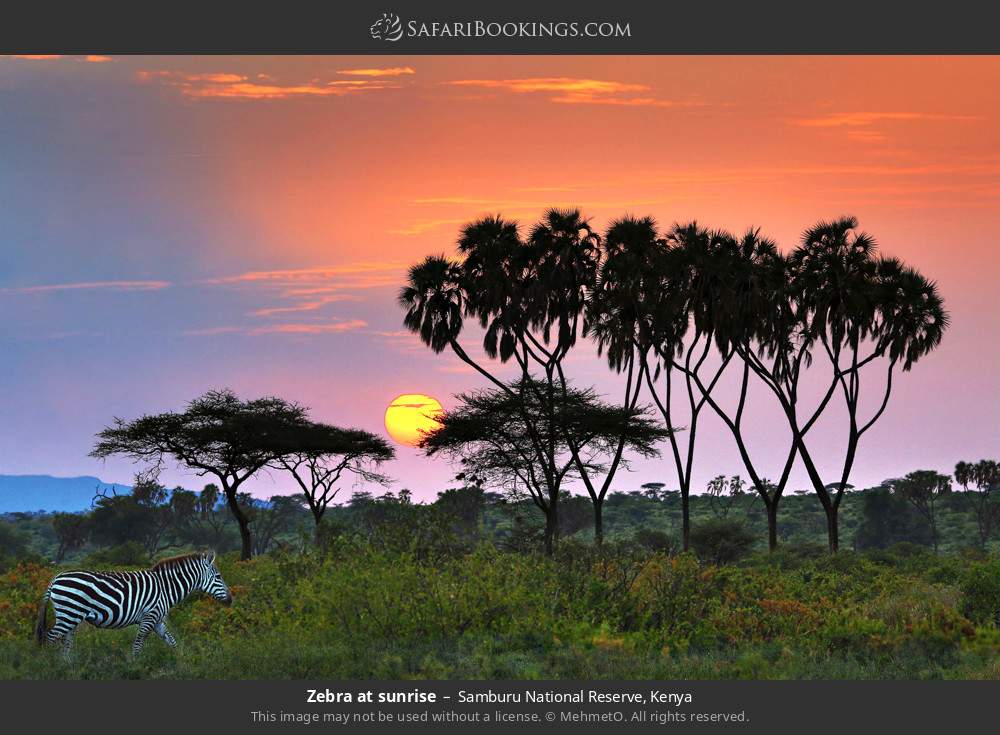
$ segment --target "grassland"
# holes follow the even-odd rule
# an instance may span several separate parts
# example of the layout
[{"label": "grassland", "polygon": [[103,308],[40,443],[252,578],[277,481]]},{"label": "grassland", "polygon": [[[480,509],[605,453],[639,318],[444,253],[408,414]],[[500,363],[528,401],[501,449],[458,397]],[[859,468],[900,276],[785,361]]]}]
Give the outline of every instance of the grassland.
[{"label": "grassland", "polygon": [[716,567],[687,554],[652,553],[626,544],[610,544],[601,551],[581,542],[565,541],[556,557],[499,550],[489,545],[458,551],[433,547],[395,548],[341,536],[321,548],[265,555],[243,563],[228,555],[219,562],[236,600],[228,609],[205,597],[194,597],[174,610],[169,623],[181,644],[173,651],[152,637],[140,659],[128,660],[132,631],[81,629],[72,659],[65,661],[57,650],[37,647],[30,638],[40,595],[55,569],[50,565],[22,562],[0,575],[0,679],[35,678],[650,678],[859,679],[1000,678],[1000,559],[982,555],[931,552],[908,544],[871,553],[842,552],[833,558],[812,547],[788,547],[774,554],[758,552],[734,564]]}]

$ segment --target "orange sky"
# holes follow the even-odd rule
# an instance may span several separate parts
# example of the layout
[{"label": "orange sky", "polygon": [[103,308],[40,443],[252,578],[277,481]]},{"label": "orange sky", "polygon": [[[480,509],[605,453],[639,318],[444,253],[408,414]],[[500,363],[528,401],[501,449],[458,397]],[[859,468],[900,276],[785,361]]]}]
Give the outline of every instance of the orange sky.
[{"label": "orange sky", "polygon": [[[862,483],[914,469],[914,462],[949,471],[956,461],[998,453],[998,262],[993,247],[1000,219],[1000,58],[988,57],[153,57],[0,59],[0,130],[8,163],[0,188],[14,199],[1,223],[14,227],[11,263],[0,290],[21,327],[8,327],[8,340],[82,331],[95,336],[113,313],[144,311],[170,351],[141,328],[114,348],[129,352],[135,387],[106,400],[72,390],[88,348],[53,339],[24,351],[24,367],[7,378],[35,385],[41,363],[47,392],[70,398],[72,409],[55,400],[38,416],[15,401],[10,410],[32,427],[0,436],[1,471],[102,472],[84,457],[93,433],[115,413],[131,414],[177,404],[209,386],[288,394],[316,407],[318,417],[378,429],[385,404],[398,394],[419,390],[442,399],[479,383],[448,357],[434,357],[403,333],[393,297],[405,266],[430,253],[450,252],[460,223],[496,211],[528,223],[548,206],[579,206],[600,225],[627,212],[738,230],[757,225],[787,248],[815,220],[853,213],[884,247],[938,281],[954,320],[943,347],[903,379],[889,413],[867,439],[856,473]],[[397,472],[417,492],[438,489],[451,472],[404,451]],[[715,426],[698,479],[739,469],[724,434]],[[595,358],[582,359],[580,373],[610,392],[617,385]],[[625,487],[654,479],[674,483],[666,462],[643,465]],[[198,309],[168,317],[160,301],[180,292]],[[52,365],[69,361],[78,372],[62,375]],[[829,425],[829,441],[840,441],[836,425]],[[31,256],[41,243],[51,257]],[[54,424],[70,439],[52,439]],[[779,455],[764,439],[762,452]]]}]

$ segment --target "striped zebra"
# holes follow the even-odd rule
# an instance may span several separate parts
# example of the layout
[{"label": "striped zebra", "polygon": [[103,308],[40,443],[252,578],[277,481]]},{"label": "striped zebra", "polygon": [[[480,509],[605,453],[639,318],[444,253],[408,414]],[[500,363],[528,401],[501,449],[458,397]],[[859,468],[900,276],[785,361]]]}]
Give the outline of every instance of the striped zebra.
[{"label": "striped zebra", "polygon": [[[170,609],[193,592],[202,591],[227,605],[231,604],[233,597],[215,565],[215,553],[193,553],[160,560],[147,570],[126,572],[69,571],[58,574],[49,585],[40,604],[36,635],[37,643],[63,641],[65,655],[69,654],[77,626],[83,621],[100,628],[119,628],[135,625],[139,627],[132,649],[133,657],[140,653],[150,632],[154,631],[172,648],[177,642],[166,627],[166,617]],[[46,629],[46,614],[49,600],[55,610],[55,622],[51,629]]]}]

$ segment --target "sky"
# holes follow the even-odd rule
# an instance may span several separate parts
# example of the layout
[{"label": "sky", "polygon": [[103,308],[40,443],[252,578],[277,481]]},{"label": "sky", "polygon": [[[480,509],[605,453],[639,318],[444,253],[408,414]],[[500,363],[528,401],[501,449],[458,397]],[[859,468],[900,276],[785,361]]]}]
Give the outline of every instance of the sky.
[{"label": "sky", "polygon": [[[96,433],[113,419],[176,409],[208,389],[228,387],[245,397],[277,395],[306,404],[317,420],[384,433],[383,412],[399,393],[427,393],[449,408],[455,394],[483,384],[451,354],[434,355],[403,329],[395,297],[407,267],[429,254],[452,254],[461,223],[496,212],[529,225],[549,207],[580,207],[598,229],[624,214],[653,215],[662,226],[691,221],[739,232],[757,226],[787,251],[814,222],[852,213],[888,254],[900,257],[937,282],[953,320],[941,347],[898,379],[887,413],[865,437],[851,482],[862,488],[921,467],[951,472],[956,462],[1000,455],[1000,261],[994,249],[1000,223],[1000,57],[610,57],[532,56],[112,57],[0,57],[0,474],[96,475],[108,482],[128,483],[136,468],[127,461],[88,458]],[[751,446],[765,476],[777,476],[789,438],[762,387],[750,395]],[[731,438],[717,418],[704,414],[693,477],[696,492],[714,475],[742,472]],[[422,500],[448,486],[456,469],[404,446],[385,470]],[[615,399],[623,384],[585,343],[570,358],[573,379]],[[811,434],[822,469],[832,476],[844,452],[844,416],[836,406]],[[635,463],[613,486],[628,491],[653,480],[677,486],[671,462],[666,458]],[[259,478],[251,488],[260,497],[295,490],[288,479],[276,474]],[[205,480],[171,467],[163,481],[198,488]],[[809,487],[798,464],[789,488]],[[879,396],[879,378],[872,374],[866,397]]]}]

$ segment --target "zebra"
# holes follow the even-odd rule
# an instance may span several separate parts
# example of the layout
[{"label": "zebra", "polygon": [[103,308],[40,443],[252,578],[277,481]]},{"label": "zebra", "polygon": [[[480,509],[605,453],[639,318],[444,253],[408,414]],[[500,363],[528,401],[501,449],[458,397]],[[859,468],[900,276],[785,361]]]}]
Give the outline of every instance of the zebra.
[{"label": "zebra", "polygon": [[[133,658],[140,653],[150,632],[155,632],[172,648],[176,646],[176,640],[166,627],[166,616],[170,609],[193,592],[201,590],[227,606],[232,603],[232,595],[215,565],[215,552],[186,554],[160,560],[147,570],[123,572],[68,571],[56,575],[50,583],[41,601],[35,633],[38,644],[62,640],[65,656],[69,655],[77,626],[83,621],[99,628],[119,628],[135,625],[139,626],[132,648]],[[50,629],[46,629],[46,616],[49,600],[55,610],[55,623]]]}]

